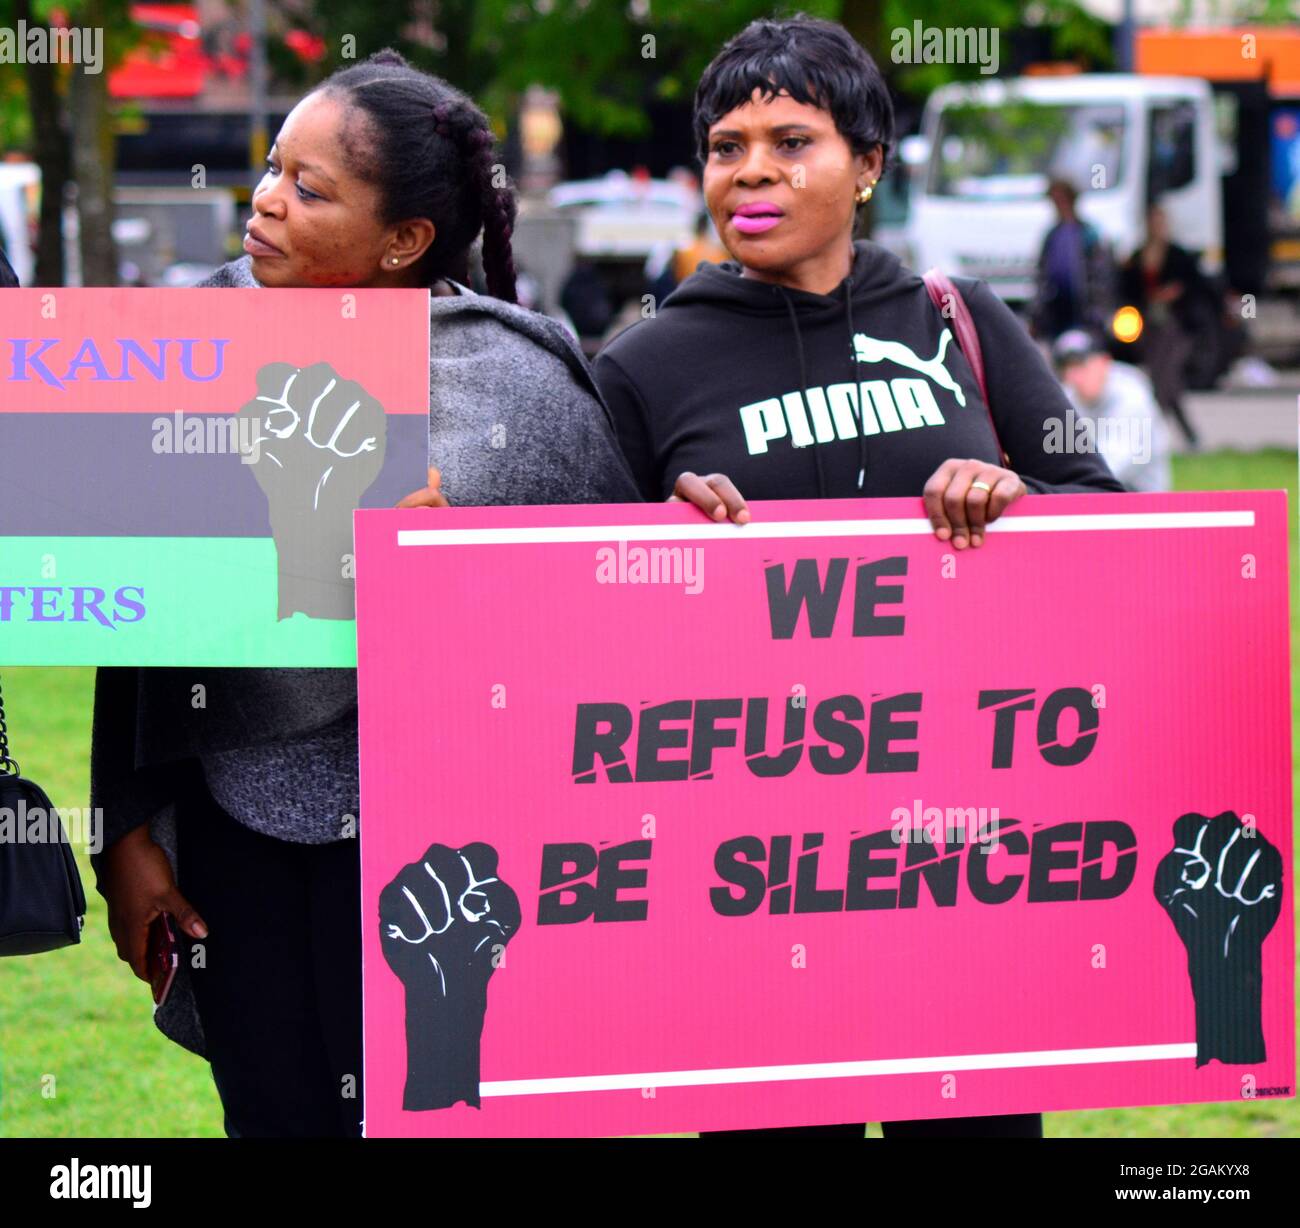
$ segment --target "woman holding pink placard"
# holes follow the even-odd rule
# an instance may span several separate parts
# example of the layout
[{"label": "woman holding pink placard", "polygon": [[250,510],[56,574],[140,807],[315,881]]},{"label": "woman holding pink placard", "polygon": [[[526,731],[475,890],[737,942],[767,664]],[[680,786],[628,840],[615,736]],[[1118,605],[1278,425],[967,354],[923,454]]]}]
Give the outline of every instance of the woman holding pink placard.
[{"label": "woman holding pink placard", "polygon": [[[663,497],[680,471],[725,469],[749,498],[919,497],[937,537],[959,551],[984,545],[987,527],[1026,493],[1122,491],[1098,454],[1048,450],[1046,427],[1066,420],[1069,403],[1023,326],[982,281],[922,279],[882,247],[853,237],[858,214],[885,170],[894,134],[893,106],[877,65],[840,25],[801,17],[786,21],[756,21],[727,43],[703,74],[695,98],[695,127],[707,208],[732,261],[701,265],[647,318],[621,333],[597,356],[594,368],[640,490],[648,498]],[[1042,1136],[1039,1114],[884,1123],[886,1136]],[[805,1127],[788,1133],[863,1137],[864,1124]]]}]

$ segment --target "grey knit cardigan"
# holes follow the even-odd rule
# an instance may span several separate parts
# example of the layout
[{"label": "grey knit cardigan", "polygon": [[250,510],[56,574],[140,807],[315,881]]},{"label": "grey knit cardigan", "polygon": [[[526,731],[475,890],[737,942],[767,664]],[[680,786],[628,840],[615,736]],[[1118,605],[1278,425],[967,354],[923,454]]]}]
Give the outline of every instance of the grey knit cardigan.
[{"label": "grey knit cardigan", "polygon": [[[455,284],[456,297],[430,296],[430,464],[440,467],[443,491],[454,506],[642,502],[617,443],[610,416],[576,343],[562,326],[549,318]],[[104,850],[145,821],[176,870],[176,803],[199,770],[197,755],[302,737],[329,724],[357,703],[355,669],[140,669],[115,667],[97,670],[91,756],[91,804],[103,814]],[[171,993],[153,1019],[163,1034],[199,1055],[205,1055],[204,1037],[183,957]],[[200,286],[258,288],[246,256],[221,267]],[[189,702],[196,681],[207,686],[206,709],[197,715]],[[90,858],[100,887],[103,851]],[[264,787],[273,792],[278,782],[267,778]]]}]

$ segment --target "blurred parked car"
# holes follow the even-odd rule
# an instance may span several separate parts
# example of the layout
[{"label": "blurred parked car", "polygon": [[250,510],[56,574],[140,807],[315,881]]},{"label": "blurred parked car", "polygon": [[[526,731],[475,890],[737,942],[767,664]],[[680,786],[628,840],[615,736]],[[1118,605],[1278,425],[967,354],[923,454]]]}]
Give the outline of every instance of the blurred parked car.
[{"label": "blurred parked car", "polygon": [[562,183],[551,190],[547,197],[551,206],[577,217],[577,255],[591,259],[632,259],[644,262],[656,247],[666,242],[676,247],[690,244],[701,203],[699,193],[674,180],[657,180],[615,169],[602,178]]}]

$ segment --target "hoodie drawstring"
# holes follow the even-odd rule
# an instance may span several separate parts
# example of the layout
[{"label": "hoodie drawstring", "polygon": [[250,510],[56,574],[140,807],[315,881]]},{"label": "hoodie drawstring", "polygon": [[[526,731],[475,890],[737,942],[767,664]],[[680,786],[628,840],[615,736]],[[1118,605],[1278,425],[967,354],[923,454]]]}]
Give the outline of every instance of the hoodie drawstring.
[{"label": "hoodie drawstring", "polygon": [[794,334],[799,363],[803,402],[813,434],[813,442],[811,446],[814,458],[817,481],[818,497],[826,497],[826,492],[822,458],[817,442],[808,392],[807,373],[804,349],[795,309],[788,294],[783,286],[777,285],[788,310]]},{"label": "hoodie drawstring", "polygon": [[845,292],[846,315],[850,336],[850,360],[852,364],[853,374],[850,382],[858,386],[859,469],[856,486],[861,492],[864,488],[867,465],[867,451],[865,425],[865,407],[861,402],[863,394],[862,387],[857,378],[857,364],[855,342],[856,331],[852,307],[852,291],[851,286],[852,276],[844,282]]}]

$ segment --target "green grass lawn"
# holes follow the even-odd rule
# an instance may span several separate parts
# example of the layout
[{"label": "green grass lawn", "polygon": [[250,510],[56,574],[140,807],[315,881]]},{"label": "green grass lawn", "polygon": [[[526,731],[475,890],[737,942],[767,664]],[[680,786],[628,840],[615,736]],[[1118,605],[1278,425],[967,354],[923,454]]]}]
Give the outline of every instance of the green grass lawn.
[{"label": "green grass lawn", "polygon": [[[149,991],[119,962],[108,935],[103,899],[95,892],[89,864],[79,850],[90,905],[84,938],[80,946],[32,958],[0,960],[0,1135],[61,1137],[221,1136],[221,1113],[206,1063],[165,1039],[152,1025]],[[88,796],[88,751],[93,669],[13,669],[3,670],[5,701],[24,773],[43,785],[57,806],[84,806]],[[1300,1134],[1300,1109],[1294,1099],[1050,1114],[1046,1132],[1055,1137],[1148,1137],[1294,1136]],[[1248,454],[1224,452],[1175,458],[1178,489],[1287,488],[1291,507],[1290,562],[1293,586],[1297,573],[1297,459],[1294,452],[1276,451]],[[1297,662],[1297,602],[1292,601],[1292,662]]]}]

